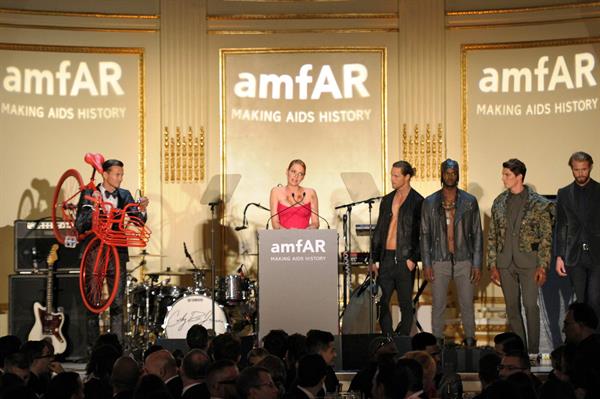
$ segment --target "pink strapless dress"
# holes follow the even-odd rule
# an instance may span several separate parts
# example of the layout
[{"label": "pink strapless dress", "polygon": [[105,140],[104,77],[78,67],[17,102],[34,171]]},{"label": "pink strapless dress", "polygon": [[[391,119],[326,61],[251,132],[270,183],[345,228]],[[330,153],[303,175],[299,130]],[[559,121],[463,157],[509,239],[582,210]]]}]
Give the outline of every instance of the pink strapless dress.
[{"label": "pink strapless dress", "polygon": [[307,229],[309,225],[311,216],[311,208],[310,203],[290,207],[278,202],[277,209],[279,221],[281,226],[288,229]]}]

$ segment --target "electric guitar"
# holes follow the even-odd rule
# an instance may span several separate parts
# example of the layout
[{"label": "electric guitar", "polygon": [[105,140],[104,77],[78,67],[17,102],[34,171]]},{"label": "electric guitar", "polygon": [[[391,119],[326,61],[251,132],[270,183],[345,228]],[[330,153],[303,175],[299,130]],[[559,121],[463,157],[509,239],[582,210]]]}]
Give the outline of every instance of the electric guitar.
[{"label": "electric guitar", "polygon": [[61,354],[66,351],[67,343],[62,331],[65,320],[65,316],[60,307],[56,313],[53,308],[53,268],[57,258],[58,244],[54,244],[51,249],[47,259],[48,268],[46,294],[46,307],[43,307],[39,302],[35,302],[33,306],[35,321],[34,325],[28,337],[29,340],[42,340],[48,338],[51,340],[55,354]]}]

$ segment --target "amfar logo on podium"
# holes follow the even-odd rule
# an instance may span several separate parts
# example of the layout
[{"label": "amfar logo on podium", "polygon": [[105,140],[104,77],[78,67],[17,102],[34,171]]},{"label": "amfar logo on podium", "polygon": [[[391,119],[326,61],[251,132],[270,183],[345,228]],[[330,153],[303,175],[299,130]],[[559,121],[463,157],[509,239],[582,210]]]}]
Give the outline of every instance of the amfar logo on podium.
[{"label": "amfar logo on podium", "polygon": [[286,253],[325,253],[325,240],[318,239],[314,240],[307,240],[299,239],[295,242],[287,243],[273,243],[271,246],[271,253],[277,253],[275,254]]}]

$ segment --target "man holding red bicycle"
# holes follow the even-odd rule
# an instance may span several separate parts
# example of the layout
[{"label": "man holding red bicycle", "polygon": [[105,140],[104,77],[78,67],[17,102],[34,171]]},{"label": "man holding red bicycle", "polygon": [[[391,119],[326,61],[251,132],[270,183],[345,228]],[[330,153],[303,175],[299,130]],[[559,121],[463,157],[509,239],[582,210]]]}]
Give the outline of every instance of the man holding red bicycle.
[{"label": "man holding red bicycle", "polygon": [[[84,233],[90,231],[92,227],[92,219],[95,205],[94,201],[102,201],[104,211],[108,213],[111,209],[123,209],[129,204],[138,204],[127,209],[128,216],[136,216],[145,222],[147,217],[146,212],[149,201],[147,197],[141,197],[137,202],[129,191],[120,187],[124,176],[124,165],[122,161],[110,159],[102,163],[103,177],[103,182],[93,190],[87,189],[83,191],[79,201],[75,225],[79,233]],[[129,260],[128,246],[117,246],[120,270],[117,293],[110,307],[110,331],[116,334],[122,342],[123,336],[123,302],[126,283],[126,264]],[[93,345],[99,333],[99,323],[97,314],[88,311],[87,315],[88,323],[88,344]],[[88,235],[80,247],[83,251],[86,247],[86,243],[93,238],[93,235]],[[119,226],[112,226],[113,230],[117,230]],[[110,267],[114,273],[114,263]],[[112,291],[111,283],[109,283],[109,291]]]}]

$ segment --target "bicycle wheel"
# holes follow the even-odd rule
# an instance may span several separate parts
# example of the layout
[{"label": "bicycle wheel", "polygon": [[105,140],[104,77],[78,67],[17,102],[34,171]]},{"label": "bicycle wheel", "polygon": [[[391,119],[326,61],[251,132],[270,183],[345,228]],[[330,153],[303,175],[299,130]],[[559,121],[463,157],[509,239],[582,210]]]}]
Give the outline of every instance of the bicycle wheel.
[{"label": "bicycle wheel", "polygon": [[65,236],[73,236],[77,237],[78,233],[75,227],[75,222],[77,214],[77,207],[82,189],[83,185],[83,181],[79,172],[74,169],[68,169],[61,177],[54,191],[52,209],[52,218],[54,235],[59,243],[65,245]]},{"label": "bicycle wheel", "polygon": [[92,312],[97,314],[101,313],[111,305],[116,295],[118,289],[120,270],[120,263],[116,247],[103,243],[97,236],[90,241],[86,247],[81,261],[80,272],[80,292],[85,306]]}]

